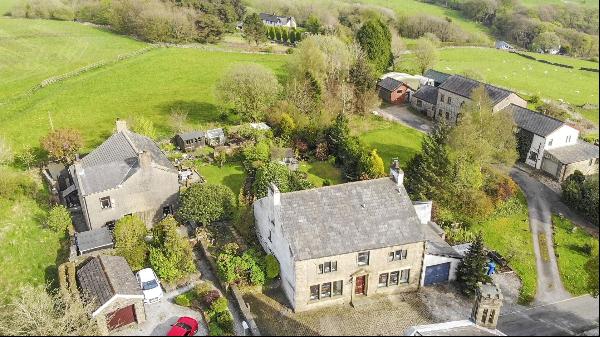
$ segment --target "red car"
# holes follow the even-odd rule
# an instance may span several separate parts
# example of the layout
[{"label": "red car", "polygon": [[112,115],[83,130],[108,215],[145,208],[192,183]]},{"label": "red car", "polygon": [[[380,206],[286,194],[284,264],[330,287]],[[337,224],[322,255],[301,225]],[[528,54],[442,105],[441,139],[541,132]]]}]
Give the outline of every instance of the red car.
[{"label": "red car", "polygon": [[197,333],[198,329],[198,322],[194,319],[190,317],[180,317],[176,323],[172,325],[172,327],[166,336],[193,336]]}]

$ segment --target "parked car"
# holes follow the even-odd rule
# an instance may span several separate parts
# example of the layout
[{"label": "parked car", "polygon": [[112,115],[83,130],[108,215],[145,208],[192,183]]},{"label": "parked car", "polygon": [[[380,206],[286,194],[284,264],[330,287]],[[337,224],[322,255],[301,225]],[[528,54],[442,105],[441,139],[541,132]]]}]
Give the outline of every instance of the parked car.
[{"label": "parked car", "polygon": [[190,317],[180,317],[176,323],[172,325],[172,327],[168,332],[167,336],[193,336],[197,333],[198,329],[198,322],[194,319]]},{"label": "parked car", "polygon": [[160,282],[154,272],[151,268],[147,268],[141,270],[136,273],[136,277],[142,291],[144,295],[144,303],[154,303],[160,301],[163,296],[163,292],[161,287]]}]

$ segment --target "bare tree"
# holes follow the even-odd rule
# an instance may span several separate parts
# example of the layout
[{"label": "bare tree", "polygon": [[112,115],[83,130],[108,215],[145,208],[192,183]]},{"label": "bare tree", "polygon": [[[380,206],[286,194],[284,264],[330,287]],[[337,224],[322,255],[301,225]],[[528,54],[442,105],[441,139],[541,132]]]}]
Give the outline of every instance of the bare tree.
[{"label": "bare tree", "polygon": [[187,127],[187,119],[188,113],[179,108],[172,108],[169,117],[169,124],[175,133],[176,132],[182,132],[186,131]]},{"label": "bare tree", "polygon": [[420,38],[417,42],[416,48],[414,51],[415,61],[422,75],[427,69],[428,69],[434,66],[437,61],[438,57],[438,52],[433,42],[425,38]]}]

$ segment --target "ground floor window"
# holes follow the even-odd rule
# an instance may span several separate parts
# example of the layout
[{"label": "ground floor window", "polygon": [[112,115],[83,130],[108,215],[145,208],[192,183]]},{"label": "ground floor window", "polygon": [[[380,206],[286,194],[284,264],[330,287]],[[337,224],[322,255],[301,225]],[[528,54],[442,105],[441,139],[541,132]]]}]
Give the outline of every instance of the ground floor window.
[{"label": "ground floor window", "polygon": [[321,298],[326,298],[331,297],[331,283],[327,282],[329,283],[323,283],[321,286]]},{"label": "ground floor window", "polygon": [[388,283],[389,273],[382,273],[384,274],[380,274],[379,278],[378,287],[387,287],[388,285]]},{"label": "ground floor window", "polygon": [[389,285],[391,286],[400,284],[399,283],[399,272],[397,271],[390,273]]},{"label": "ground floor window", "polygon": [[310,286],[310,300],[314,301],[343,295],[343,280],[338,280],[340,281],[328,282],[317,285]]},{"label": "ground floor window", "polygon": [[310,287],[310,300],[319,300],[320,287],[319,285],[315,285]]},{"label": "ground floor window", "polygon": [[410,269],[400,270],[400,283],[408,283],[409,281],[410,273]]},{"label": "ground floor window", "polygon": [[403,269],[405,270],[396,271],[388,273],[383,273],[379,275],[378,287],[382,288],[383,287],[396,286],[400,284],[407,283],[409,282],[410,273],[410,269]]},{"label": "ground floor window", "polygon": [[333,296],[341,296],[343,293],[343,281],[340,280],[340,281],[333,282]]}]

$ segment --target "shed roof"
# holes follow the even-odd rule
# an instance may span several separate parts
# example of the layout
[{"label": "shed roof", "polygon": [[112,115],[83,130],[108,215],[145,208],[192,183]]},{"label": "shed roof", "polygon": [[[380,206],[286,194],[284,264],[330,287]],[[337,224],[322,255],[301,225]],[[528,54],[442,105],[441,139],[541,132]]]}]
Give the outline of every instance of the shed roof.
[{"label": "shed roof", "polygon": [[80,161],[69,168],[71,172],[78,182],[79,193],[83,196],[115,188],[132,176],[140,169],[139,160],[139,154],[144,151],[149,153],[153,163],[167,170],[178,172],[165,155],[151,139],[128,130],[124,130],[114,134]]},{"label": "shed roof", "polygon": [[546,151],[563,164],[570,164],[588,160],[593,159],[599,158],[599,146],[580,140],[576,143],[578,144],[546,150]]},{"label": "shed roof", "polygon": [[424,74],[425,77],[432,79],[437,83],[442,83],[446,81],[451,75],[446,73],[440,72],[432,69],[428,69]]},{"label": "shed roof", "polygon": [[[362,181],[281,194],[281,220],[284,236],[289,240],[294,259],[298,261],[338,255],[417,242],[425,240],[425,230],[420,222],[410,199],[404,187],[398,186],[390,177],[372,180]],[[268,202],[268,198],[263,198],[259,202]]]},{"label": "shed roof", "polygon": [[179,136],[183,141],[195,139],[202,138],[204,137],[205,133],[201,131],[190,131],[192,132],[181,133],[176,136]]},{"label": "shed roof", "polygon": [[514,92],[488,84],[487,84],[459,75],[452,75],[438,87],[439,88],[464,97],[471,98],[472,92],[478,87],[483,85],[484,86],[489,97],[494,105],[498,103]]},{"label": "shed roof", "polygon": [[515,124],[520,128],[531,132],[540,136],[545,137],[549,135],[556,130],[565,125],[562,121],[535,111],[511,104],[504,109],[504,110],[512,114]]},{"label": "shed roof", "polygon": [[463,256],[458,252],[444,240],[441,236],[445,232],[437,224],[433,222],[429,222],[426,228],[427,241],[426,248],[426,253],[430,255],[435,255],[461,259]]},{"label": "shed roof", "polygon": [[88,231],[76,233],[75,237],[77,248],[80,254],[88,253],[96,250],[110,248],[114,246],[113,236],[111,231],[106,227],[102,227],[100,228]]},{"label": "shed roof", "polygon": [[87,298],[96,300],[97,309],[117,295],[134,296],[141,296],[143,299],[143,294],[131,269],[124,258],[119,256],[112,256],[102,255],[91,259],[77,271],[77,278],[82,291]]},{"label": "shed roof", "polygon": [[211,138],[224,137],[224,132],[222,128],[217,128],[215,129],[207,130],[206,132],[206,136],[207,138]]},{"label": "shed roof", "polygon": [[398,89],[402,84],[402,82],[395,79],[391,77],[387,77],[385,78],[384,78],[378,82],[378,86],[388,91],[394,91]]},{"label": "shed roof", "polygon": [[433,86],[427,85],[420,87],[420,89],[416,92],[415,92],[413,96],[424,101],[435,105],[437,103],[438,89],[438,88]]}]

